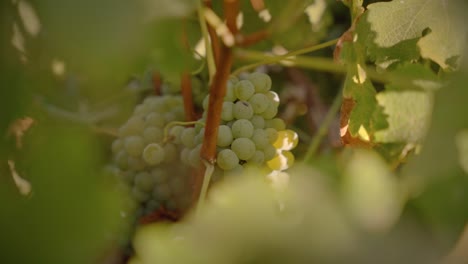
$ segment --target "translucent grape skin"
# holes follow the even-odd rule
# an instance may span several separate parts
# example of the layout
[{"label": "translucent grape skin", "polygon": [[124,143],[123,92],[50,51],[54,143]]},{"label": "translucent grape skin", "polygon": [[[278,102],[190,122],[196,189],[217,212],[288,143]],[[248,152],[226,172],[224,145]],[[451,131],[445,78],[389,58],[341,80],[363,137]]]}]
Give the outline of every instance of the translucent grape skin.
[{"label": "translucent grape skin", "polygon": [[231,102],[223,102],[222,110],[221,115],[221,119],[224,121],[230,121],[234,119],[233,110],[233,106],[235,105]]},{"label": "translucent grape skin", "polygon": [[195,147],[195,139],[196,133],[195,128],[191,127],[187,127],[189,128],[185,128],[181,135],[181,140],[184,145],[189,148],[191,148]]},{"label": "translucent grape skin", "polygon": [[233,139],[231,128],[226,125],[221,125],[220,127],[219,125],[218,131],[217,146],[222,147],[227,147],[232,143]]},{"label": "translucent grape skin", "polygon": [[255,92],[255,88],[253,84],[250,81],[246,80],[242,80],[235,84],[234,89],[235,94],[238,99],[241,100],[247,101],[248,100],[253,96]]},{"label": "translucent grape skin", "polygon": [[224,170],[230,170],[234,168],[239,165],[239,159],[235,152],[230,149],[223,149],[218,153],[217,158],[217,163],[220,168]]},{"label": "translucent grape skin", "polygon": [[250,120],[253,125],[255,129],[263,129],[265,126],[265,122],[264,118],[258,115],[254,115]]},{"label": "translucent grape skin", "polygon": [[256,72],[255,72],[251,74],[246,78],[251,82],[252,82],[255,88],[255,91],[259,93],[264,93],[270,90],[271,88],[272,83],[271,79],[267,74]]},{"label": "translucent grape skin", "polygon": [[243,101],[237,101],[234,105],[233,110],[233,114],[235,119],[248,119],[252,118],[253,114],[253,109],[249,102]]},{"label": "translucent grape skin", "polygon": [[238,138],[233,141],[231,145],[231,149],[235,152],[239,159],[243,160],[247,160],[251,158],[255,153],[256,150],[255,145],[250,139],[246,138]]},{"label": "translucent grape skin", "polygon": [[147,164],[152,165],[156,165],[161,163],[165,158],[165,149],[160,145],[156,143],[152,143],[148,145],[144,148],[143,155],[142,154],[143,159]]},{"label": "translucent grape skin", "polygon": [[249,120],[243,119],[238,119],[240,120],[236,120],[232,125],[232,136],[235,138],[242,138],[240,137],[248,138],[252,137],[254,130],[254,128],[252,124]]},{"label": "translucent grape skin", "polygon": [[252,106],[253,110],[255,114],[259,114],[263,112],[267,109],[269,102],[270,104],[270,99],[265,95],[261,93],[256,93],[258,94],[254,94],[248,101]]},{"label": "translucent grape skin", "polygon": [[263,150],[262,149],[266,148],[269,143],[268,135],[266,131],[262,129],[255,129],[253,134],[252,138],[251,138],[255,145],[257,149]]},{"label": "translucent grape skin", "polygon": [[139,136],[130,136],[125,138],[125,141],[124,145],[126,152],[132,156],[137,156],[141,155],[142,152],[144,147],[144,143],[143,139]]}]

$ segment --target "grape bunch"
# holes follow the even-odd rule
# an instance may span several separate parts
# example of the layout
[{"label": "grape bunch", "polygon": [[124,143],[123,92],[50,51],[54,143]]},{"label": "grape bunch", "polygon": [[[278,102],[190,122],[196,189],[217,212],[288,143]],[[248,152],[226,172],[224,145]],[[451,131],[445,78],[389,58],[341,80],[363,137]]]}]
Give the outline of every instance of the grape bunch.
[{"label": "grape bunch", "polygon": [[146,215],[162,207],[169,210],[185,210],[190,204],[191,192],[189,186],[189,174],[186,167],[179,166],[181,147],[170,140],[166,140],[164,134],[165,128],[170,122],[184,120],[182,97],[165,95],[166,96],[155,96],[146,98],[142,104],[136,106],[133,114],[126,123],[121,126],[118,132],[119,136],[112,144],[112,150],[114,154],[114,161],[118,168],[117,174],[128,187],[131,196],[140,206],[141,210],[140,215]]},{"label": "grape bunch", "polygon": [[[294,155],[289,151],[297,145],[297,134],[290,130],[286,130],[286,125],[282,119],[275,117],[278,113],[279,97],[271,88],[272,82],[268,75],[261,73],[253,73],[241,80],[232,76],[228,82],[221,113],[221,122],[218,128],[216,167],[215,166],[214,181],[219,176],[239,173],[247,166],[266,167],[273,171],[281,171],[286,169],[294,162]],[[204,113],[198,124],[193,127],[174,127],[170,132],[184,147],[181,154],[181,159],[184,164],[197,168],[201,165],[200,154],[205,128],[201,125],[205,122],[208,109],[209,94],[203,101]]]}]

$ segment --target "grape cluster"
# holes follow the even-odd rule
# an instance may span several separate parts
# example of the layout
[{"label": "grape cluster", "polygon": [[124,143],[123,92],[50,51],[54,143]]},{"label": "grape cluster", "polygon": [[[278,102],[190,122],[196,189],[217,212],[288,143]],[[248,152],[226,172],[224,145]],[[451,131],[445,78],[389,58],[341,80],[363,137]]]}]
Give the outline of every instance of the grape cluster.
[{"label": "grape cluster", "polygon": [[[283,120],[275,117],[278,113],[279,97],[271,88],[272,82],[268,75],[261,73],[253,73],[241,80],[232,76],[228,82],[221,113],[221,122],[218,128],[216,167],[214,176],[238,173],[248,166],[263,167],[268,166],[271,170],[278,171],[287,169],[295,159],[290,151],[297,143],[297,134],[290,130],[285,130],[286,126]],[[192,167],[199,167],[201,163],[200,152],[205,129],[202,125],[205,121],[208,109],[209,96],[205,96],[203,103],[204,112],[199,124],[194,127],[184,128],[175,126],[171,132],[184,146],[181,155],[182,162]]]},{"label": "grape cluster", "polygon": [[112,150],[114,154],[114,161],[118,168],[118,175],[129,188],[132,198],[141,205],[143,215],[147,214],[162,207],[171,210],[183,210],[189,206],[190,202],[189,174],[184,166],[179,166],[181,147],[170,140],[165,140],[164,129],[170,122],[184,120],[182,98],[178,96],[171,96],[147,97],[144,102],[136,107],[133,114],[126,123],[121,126],[118,132],[119,136],[112,144]]}]

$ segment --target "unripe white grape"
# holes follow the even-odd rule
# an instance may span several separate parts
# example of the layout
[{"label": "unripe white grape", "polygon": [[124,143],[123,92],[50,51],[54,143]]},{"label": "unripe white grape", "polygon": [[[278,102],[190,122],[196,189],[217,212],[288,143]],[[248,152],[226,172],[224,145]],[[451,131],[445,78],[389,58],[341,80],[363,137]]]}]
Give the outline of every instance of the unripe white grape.
[{"label": "unripe white grape", "polygon": [[234,105],[233,110],[233,114],[235,119],[250,119],[253,115],[253,109],[251,105],[248,102],[244,101],[237,101]]},{"label": "unripe white grape", "polygon": [[251,158],[254,154],[256,150],[255,145],[250,139],[246,138],[237,138],[232,142],[231,147],[232,151],[234,151],[239,159],[243,160],[247,160]]},{"label": "unripe white grape", "polygon": [[170,129],[169,134],[170,140],[176,144],[180,144],[181,142],[181,135],[183,131],[185,128],[182,126],[175,126]]},{"label": "unripe white grape", "polygon": [[270,99],[270,102],[272,102],[274,106],[278,107],[280,103],[280,99],[278,94],[276,92],[272,91],[268,91],[268,92],[264,94]]},{"label": "unripe white grape", "polygon": [[202,103],[202,107],[204,111],[208,111],[209,101],[209,95],[207,95],[204,99]]},{"label": "unripe white grape", "polygon": [[284,121],[282,119],[278,118],[272,118],[274,119],[266,120],[265,123],[265,127],[269,128],[273,128],[277,130],[277,131],[281,131],[286,129],[286,125]]},{"label": "unripe white grape", "polygon": [[118,167],[120,169],[124,170],[128,169],[128,156],[125,150],[120,150],[115,156],[115,163]]},{"label": "unripe white grape", "polygon": [[191,127],[187,127],[189,128],[185,128],[181,135],[181,140],[184,145],[188,148],[192,148],[195,147],[195,139],[196,133],[195,128]]},{"label": "unripe white grape", "polygon": [[113,153],[117,153],[121,150],[123,149],[123,145],[124,145],[121,139],[120,138],[115,140],[114,140],[112,144],[112,147],[111,148]]},{"label": "unripe white grape", "polygon": [[130,137],[126,137],[125,140],[124,147],[126,152],[130,155],[135,157],[140,156],[143,150],[144,146],[144,140],[139,136],[128,136]]},{"label": "unripe white grape", "polygon": [[252,106],[253,110],[255,114],[259,114],[265,111],[267,108],[270,101],[266,95],[261,93],[257,93],[253,95],[248,101]]},{"label": "unripe white grape", "polygon": [[254,115],[250,120],[253,125],[255,129],[263,129],[265,126],[265,120],[262,116],[258,115]]},{"label": "unripe white grape", "polygon": [[138,202],[144,202],[150,198],[150,194],[147,193],[141,190],[136,186],[135,185],[132,189],[131,194],[134,200],[136,200]]},{"label": "unripe white grape", "polygon": [[226,90],[226,94],[224,98],[224,101],[229,102],[233,102],[237,99],[235,93],[234,89],[235,83],[230,81],[227,82]]},{"label": "unripe white grape", "polygon": [[268,135],[266,131],[262,129],[255,129],[253,134],[252,138],[251,138],[254,143],[256,147],[256,149],[258,149],[262,150],[269,145]]},{"label": "unripe white grape", "polygon": [[234,168],[239,165],[239,159],[234,151],[233,151],[229,149],[224,149],[219,152],[217,156],[217,164],[221,169],[226,170],[230,170]]},{"label": "unripe white grape", "polygon": [[265,161],[265,157],[263,152],[258,150],[254,152],[254,155],[247,161],[248,163],[246,164],[254,164],[258,166],[263,164]]},{"label": "unripe white grape", "polygon": [[276,140],[278,137],[278,131],[276,129],[272,128],[266,128],[265,131],[267,135],[268,141],[273,144]]},{"label": "unripe white grape", "polygon": [[147,127],[143,132],[143,137],[146,144],[153,143],[161,142],[163,139],[163,130],[157,127]]},{"label": "unripe white grape", "polygon": [[135,175],[135,186],[141,190],[145,192],[151,192],[154,187],[154,180],[152,176],[147,172],[140,172]]},{"label": "unripe white grape", "polygon": [[151,170],[151,175],[156,185],[157,184],[158,184],[166,182],[169,177],[169,176],[168,172],[167,172],[161,168],[157,167],[156,167]]},{"label": "unripe white grape", "polygon": [[143,160],[142,158],[138,157],[129,156],[127,160],[128,160],[128,169],[132,170],[137,171],[143,170],[147,165]]},{"label": "unripe white grape", "polygon": [[180,156],[181,161],[186,165],[190,165],[189,158],[190,153],[191,149],[189,148],[186,148],[182,149]]},{"label": "unripe white grape", "polygon": [[225,147],[229,146],[232,142],[233,141],[233,137],[232,133],[231,128],[226,125],[220,125],[218,129],[218,135],[217,142],[217,146],[221,147]]},{"label": "unripe white grape", "polygon": [[252,82],[255,87],[256,92],[261,93],[267,92],[271,88],[272,82],[270,77],[264,73],[254,72],[247,77],[248,80]]},{"label": "unripe white grape", "polygon": [[233,110],[234,104],[231,102],[223,102],[222,110],[221,115],[221,120],[226,121],[230,121],[234,119]]},{"label": "unripe white grape", "polygon": [[236,120],[232,125],[232,136],[235,138],[242,138],[240,137],[248,138],[252,137],[254,130],[254,128],[252,124],[249,120],[243,119],[238,119],[240,120]]},{"label": "unripe white grape", "polygon": [[250,99],[255,92],[255,88],[253,84],[250,81],[246,80],[242,80],[235,84],[234,89],[235,94],[238,99],[241,100],[246,101]]},{"label": "unripe white grape", "polygon": [[273,102],[274,101],[270,101],[267,106],[267,107],[264,112],[261,113],[261,117],[262,116],[266,119],[270,119],[274,118],[277,114],[278,113],[278,109]]},{"label": "unripe white grape", "polygon": [[193,149],[190,151],[189,156],[189,162],[191,166],[195,168],[199,168],[201,165],[201,158],[200,156],[201,148],[202,144],[198,145]]},{"label": "unripe white grape", "polygon": [[275,156],[277,152],[277,151],[273,146],[269,144],[270,145],[268,145],[263,149],[265,160],[266,161],[268,161],[275,157]]},{"label": "unripe white grape", "polygon": [[162,127],[165,125],[165,121],[164,116],[158,113],[153,112],[151,113],[145,117],[145,124],[147,127],[151,126],[158,127]]},{"label": "unripe white grape", "polygon": [[164,156],[164,161],[165,163],[169,163],[175,161],[177,161],[176,160],[178,156],[178,152],[179,152],[177,148],[174,144],[170,143],[167,143],[163,146],[165,155]]},{"label": "unripe white grape", "polygon": [[165,151],[163,147],[159,144],[155,143],[150,143],[152,144],[147,145],[144,150],[142,155],[143,159],[147,164],[152,165],[156,165],[161,163],[165,158]]}]

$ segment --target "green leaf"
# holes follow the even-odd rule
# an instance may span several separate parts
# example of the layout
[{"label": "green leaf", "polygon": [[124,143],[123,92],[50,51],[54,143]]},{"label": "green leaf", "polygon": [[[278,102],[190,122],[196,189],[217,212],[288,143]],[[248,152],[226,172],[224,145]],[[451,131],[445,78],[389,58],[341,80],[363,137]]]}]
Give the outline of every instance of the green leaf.
[{"label": "green leaf", "polygon": [[[454,13],[458,6],[456,1],[434,0],[400,0],[390,2],[370,4],[368,7],[368,20],[371,24],[372,30],[376,32],[375,43],[382,47],[391,47],[402,41],[422,37],[418,42],[422,57],[433,60],[445,69],[451,67],[446,61],[452,57],[460,55],[464,46],[466,31],[457,13]],[[427,28],[431,31],[423,37],[423,33]]]},{"label": "green leaf", "polygon": [[376,97],[378,102],[384,109],[384,112],[389,116],[387,120],[389,125],[387,129],[382,130],[375,132],[375,140],[378,142],[388,143],[393,142],[398,142],[419,143],[424,137],[428,128],[431,115],[432,103],[432,96],[429,92],[413,91],[405,91],[401,92],[389,91],[379,93]]}]

